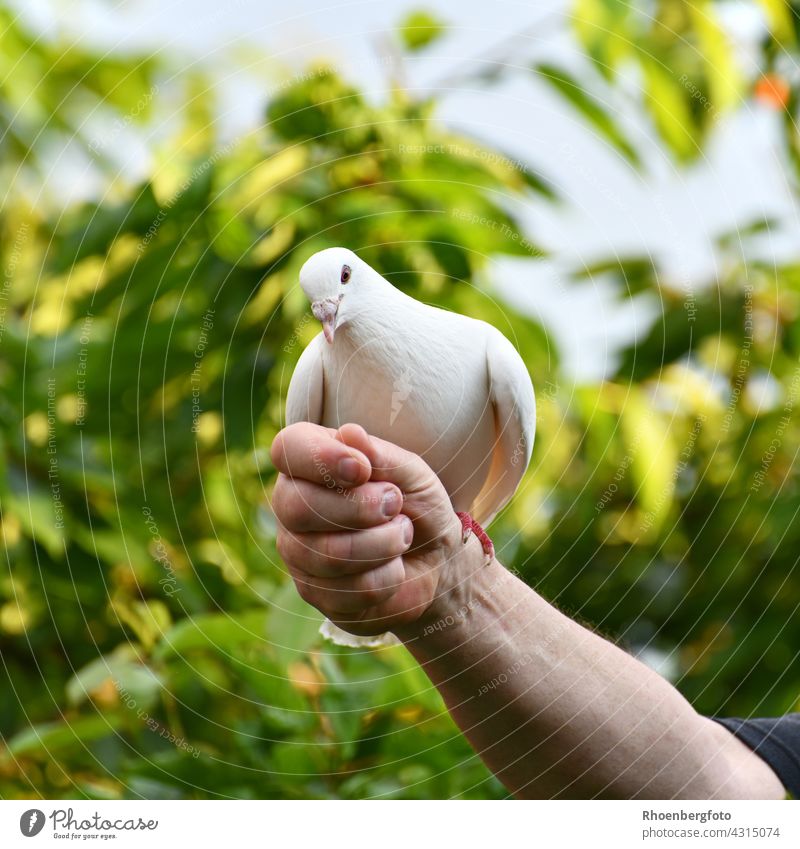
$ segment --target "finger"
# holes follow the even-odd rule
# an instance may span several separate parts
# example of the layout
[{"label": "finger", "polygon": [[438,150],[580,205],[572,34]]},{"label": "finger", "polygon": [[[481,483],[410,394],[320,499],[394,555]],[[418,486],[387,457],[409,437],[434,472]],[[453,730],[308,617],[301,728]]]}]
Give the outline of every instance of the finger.
[{"label": "finger", "polygon": [[306,422],[300,422],[286,427],[276,435],[271,447],[271,458],[277,469],[285,475],[329,486],[353,487],[370,480],[371,467],[362,452],[347,445],[337,438],[335,430]]},{"label": "finger", "polygon": [[405,553],[413,542],[413,525],[408,517],[400,515],[382,525],[357,532],[342,531],[335,533],[310,533],[294,534],[286,530],[279,532],[277,543],[282,559],[293,569],[313,577],[334,578],[364,572]]},{"label": "finger", "polygon": [[397,445],[375,436],[368,435],[364,428],[356,424],[346,424],[339,428],[338,434],[343,443],[362,454],[370,465],[372,479],[390,481],[394,483],[404,492],[414,492],[429,486],[435,475],[428,465],[420,456],[404,449]]},{"label": "finger", "polygon": [[356,424],[346,424],[339,428],[339,438],[366,457],[372,468],[372,480],[391,481],[403,491],[403,511],[414,523],[417,534],[416,540],[421,544],[434,537],[446,526],[456,520],[449,497],[442,483],[427,463],[419,456],[379,437],[368,435],[364,428]]},{"label": "finger", "polygon": [[361,574],[331,578],[313,577],[301,572],[292,574],[299,593],[305,601],[322,611],[334,615],[355,613],[385,602],[395,594],[405,581],[405,571],[401,558],[395,558]]},{"label": "finger", "polygon": [[347,490],[330,489],[299,478],[292,478],[280,475],[273,492],[272,508],[278,520],[287,530],[299,533],[356,530],[384,524],[399,513],[403,504],[403,495],[394,484],[382,482],[368,482],[358,487]]}]

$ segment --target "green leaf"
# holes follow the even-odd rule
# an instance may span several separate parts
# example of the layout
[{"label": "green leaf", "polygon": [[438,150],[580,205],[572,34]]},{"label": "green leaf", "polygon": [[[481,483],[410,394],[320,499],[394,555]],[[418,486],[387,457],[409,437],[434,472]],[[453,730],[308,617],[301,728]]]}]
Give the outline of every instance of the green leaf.
[{"label": "green leaf", "polygon": [[587,265],[578,270],[575,275],[577,279],[597,277],[612,274],[618,277],[622,287],[622,293],[626,298],[651,289],[657,276],[652,257],[642,256],[640,257],[615,257]]},{"label": "green leaf", "polygon": [[293,582],[288,581],[280,587],[272,599],[268,626],[272,648],[279,661],[286,664],[299,659],[313,646],[320,642],[319,629],[324,617],[315,609],[302,600],[298,594]]},{"label": "green leaf", "polygon": [[645,104],[661,137],[680,160],[687,161],[701,152],[686,90],[676,77],[657,60],[644,51],[640,51],[640,60],[644,77],[645,93]]},{"label": "green leaf", "polygon": [[687,297],[686,292],[672,298],[662,295],[664,313],[660,320],[655,321],[647,334],[624,350],[616,376],[618,380],[638,381],[658,373],[664,366],[690,354],[707,338],[712,338],[722,333],[738,336],[741,332],[743,319],[744,299],[739,293],[721,293],[714,291],[709,293],[700,292],[697,296]]},{"label": "green leaf", "polygon": [[[17,517],[27,536],[41,545],[53,558],[63,556],[65,539],[63,501],[59,501],[60,507],[57,513],[53,494],[47,492],[44,487],[31,477],[23,481],[17,474],[10,477],[13,490],[6,498],[5,508]],[[60,488],[59,495],[63,499],[63,488]]]},{"label": "green leaf", "polygon": [[266,629],[268,613],[265,609],[261,608],[237,614],[204,614],[182,620],[164,634],[154,651],[154,658],[164,659],[198,649],[214,649],[226,654],[233,654],[242,646],[249,644],[264,644],[266,637]]},{"label": "green leaf", "polygon": [[625,0],[574,0],[571,18],[578,42],[583,46],[598,72],[607,80],[611,80],[618,66],[633,53],[635,43],[631,36],[630,20],[632,16],[633,6]]},{"label": "green leaf", "polygon": [[132,646],[123,645],[110,655],[98,658],[81,669],[67,682],[66,689],[67,703],[74,707],[85,701],[90,694],[104,682],[110,679],[123,700],[132,698],[137,705],[145,709],[153,704],[163,686],[163,682],[155,671],[139,661],[137,652]]},{"label": "green leaf", "polygon": [[86,743],[112,734],[121,726],[122,714],[105,714],[101,716],[86,716],[64,721],[39,724],[26,729],[13,736],[8,742],[7,751],[12,757],[54,755],[69,747],[83,748]]}]

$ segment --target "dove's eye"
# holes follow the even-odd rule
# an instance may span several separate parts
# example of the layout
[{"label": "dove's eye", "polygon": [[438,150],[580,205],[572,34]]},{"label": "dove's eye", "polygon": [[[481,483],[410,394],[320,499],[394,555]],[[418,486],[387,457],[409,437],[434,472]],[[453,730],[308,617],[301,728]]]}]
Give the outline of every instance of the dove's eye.
[{"label": "dove's eye", "polygon": [[347,265],[343,265],[341,271],[340,279],[342,284],[346,284],[350,280],[351,274],[351,268]]}]

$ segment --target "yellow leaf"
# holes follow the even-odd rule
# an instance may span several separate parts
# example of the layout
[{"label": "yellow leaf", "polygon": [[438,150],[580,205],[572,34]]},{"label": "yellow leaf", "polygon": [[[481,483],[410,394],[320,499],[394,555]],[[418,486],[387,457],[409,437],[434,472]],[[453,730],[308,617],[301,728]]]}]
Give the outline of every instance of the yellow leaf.
[{"label": "yellow leaf", "polygon": [[151,650],[171,625],[171,617],[169,611],[163,602],[156,600],[128,602],[119,598],[111,601],[111,610],[118,620],[129,627],[146,650]]},{"label": "yellow leaf", "polygon": [[646,92],[646,105],[660,134],[677,156],[683,159],[689,159],[698,152],[698,146],[693,133],[693,120],[682,85],[655,59],[643,53],[640,57]]},{"label": "yellow leaf", "polygon": [[198,556],[202,559],[219,567],[225,580],[233,584],[242,584],[246,578],[247,572],[246,565],[230,546],[217,539],[208,538],[200,541],[197,546]]},{"label": "yellow leaf", "polygon": [[742,77],[738,70],[730,41],[716,19],[716,12],[710,2],[698,2],[687,4],[705,63],[710,86],[710,97],[716,113],[739,104],[741,97]]},{"label": "yellow leaf", "polygon": [[786,0],[756,0],[764,10],[768,19],[770,30],[778,41],[787,44],[791,44],[795,42],[794,30],[790,5]]},{"label": "yellow leaf", "polygon": [[17,635],[21,634],[25,632],[30,619],[29,613],[21,608],[16,602],[9,602],[0,607],[0,628],[7,633]]},{"label": "yellow leaf", "polygon": [[620,427],[626,443],[626,449],[632,455],[631,474],[636,486],[635,496],[643,513],[641,532],[645,538],[657,536],[671,509],[677,472],[678,454],[667,423],[660,414],[649,406],[640,390],[632,388],[620,418]]},{"label": "yellow leaf", "polygon": [[281,184],[300,173],[306,167],[308,160],[308,152],[306,148],[298,145],[284,149],[262,162],[242,177],[240,183],[233,188],[225,200],[240,211],[247,208],[251,204],[262,200],[264,195],[276,186]]},{"label": "yellow leaf", "polygon": [[322,691],[324,682],[317,671],[311,666],[301,661],[296,661],[288,664],[287,671],[289,680],[294,688],[300,692],[312,698],[318,697]]},{"label": "yellow leaf", "polygon": [[262,282],[255,296],[249,302],[242,313],[242,321],[246,326],[265,323],[273,312],[283,292],[283,275],[277,273],[271,275]]},{"label": "yellow leaf", "polygon": [[290,221],[278,222],[269,234],[259,241],[252,249],[248,258],[248,262],[258,265],[266,265],[276,259],[289,250],[293,243],[295,234],[295,227]]}]

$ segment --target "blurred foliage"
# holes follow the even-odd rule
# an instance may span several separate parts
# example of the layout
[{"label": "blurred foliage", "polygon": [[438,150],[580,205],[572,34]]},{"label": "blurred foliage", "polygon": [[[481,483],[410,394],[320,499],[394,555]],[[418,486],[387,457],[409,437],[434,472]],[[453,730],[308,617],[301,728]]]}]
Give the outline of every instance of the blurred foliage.
[{"label": "blurred foliage", "polygon": [[[606,140],[636,165],[637,159],[625,137],[617,115],[622,111],[643,107],[664,144],[679,161],[689,161],[701,155],[704,143],[721,117],[740,106],[750,86],[743,68],[739,67],[733,37],[721,21],[720,11],[726,4],[704,0],[659,0],[651,5],[601,0],[574,0],[572,20],[574,33],[597,77],[588,73],[576,81],[565,70],[537,63],[533,69],[542,80],[554,86]],[[769,67],[773,57],[796,84],[797,73],[789,52],[797,46],[798,16],[784,0],[763,0],[757,4],[769,25],[769,34],[762,48],[765,58],[765,74],[755,86],[757,96],[785,106],[791,89],[783,74],[769,75]]]},{"label": "blurred foliage", "polygon": [[426,10],[416,10],[408,14],[404,19],[399,28],[399,33],[404,47],[411,52],[417,51],[430,45],[445,33],[445,24]]},{"label": "blurred foliage", "polygon": [[18,191],[26,190],[37,195],[49,185],[54,159],[68,146],[81,151],[113,174],[114,163],[109,157],[114,142],[127,125],[146,119],[158,88],[155,78],[157,60],[147,56],[117,56],[100,53],[89,54],[78,44],[33,36],[20,25],[17,14],[0,6],[0,175],[4,184]]},{"label": "blurred foliage", "polygon": [[[265,501],[274,478],[267,447],[280,427],[287,380],[301,351],[317,332],[297,283],[298,268],[311,252],[346,244],[410,295],[492,321],[517,343],[538,388],[535,460],[517,497],[493,528],[502,558],[548,598],[636,650],[655,649],[674,663],[676,683],[701,711],[732,714],[779,713],[798,705],[796,554],[800,540],[796,402],[800,396],[800,265],[777,269],[745,258],[743,235],[719,246],[728,253],[724,275],[709,288],[671,289],[648,262],[614,263],[627,293],[655,291],[664,309],[649,336],[623,355],[617,375],[600,385],[570,386],[541,327],[495,300],[489,277],[491,256],[541,257],[512,211],[533,192],[544,205],[556,199],[540,175],[437,123],[434,100],[415,101],[399,88],[377,105],[325,65],[278,89],[257,132],[221,149],[207,137],[203,107],[187,110],[171,150],[123,201],[106,200],[62,212],[32,208],[21,195],[3,208],[0,235],[0,527],[5,563],[0,575],[0,651],[6,697],[0,704],[0,797],[503,797],[503,791],[462,739],[424,675],[402,648],[357,652],[323,644],[317,634],[320,616],[298,599],[274,548],[274,520]],[[665,50],[651,81],[669,70],[672,95],[655,86],[647,108],[667,110],[681,130],[661,131],[678,155],[689,155],[703,139],[704,119],[673,84],[684,68],[726,105],[745,93],[718,28],[680,2],[657,4],[665,20],[644,20],[626,4],[580,2],[578,34],[592,60],[610,82],[624,57]],[[549,78],[619,150],[634,149],[579,82],[552,68]],[[793,47],[795,24],[778,11],[763,70],[774,74],[773,41]],[[57,134],[69,125],[59,106],[64,79],[40,84]],[[116,60],[92,90],[107,107],[127,72]],[[4,44],[5,60],[28,49],[20,30]],[[71,53],[82,86],[95,57]],[[12,88],[0,90],[7,126],[15,125]],[[16,148],[19,173],[35,165],[28,142]],[[406,45],[420,48],[419,27],[405,21]],[[779,107],[794,110],[795,93]]]},{"label": "blurred foliage", "polygon": [[575,33],[597,70],[606,80],[613,81],[617,75],[634,67],[640,80],[639,95],[663,139],[680,159],[687,159],[699,153],[698,143],[717,116],[741,102],[742,81],[728,37],[717,19],[715,4],[709,0],[686,2],[662,0],[649,6],[599,0],[577,0],[574,7]]}]

